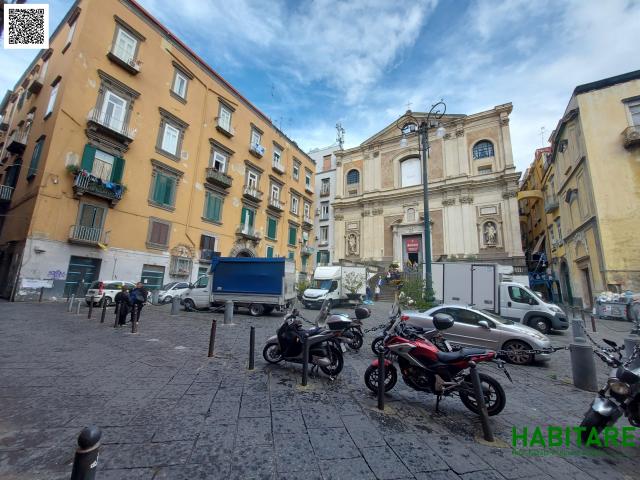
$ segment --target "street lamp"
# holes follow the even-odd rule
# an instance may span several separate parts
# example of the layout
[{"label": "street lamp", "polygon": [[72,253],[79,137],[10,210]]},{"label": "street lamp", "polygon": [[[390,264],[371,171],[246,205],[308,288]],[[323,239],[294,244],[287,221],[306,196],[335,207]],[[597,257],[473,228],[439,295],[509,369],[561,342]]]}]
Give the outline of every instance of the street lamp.
[{"label": "street lamp", "polygon": [[[408,146],[407,135],[417,132],[419,137],[419,149],[421,157],[422,169],[423,196],[424,218],[424,242],[425,284],[425,300],[432,303],[434,299],[432,284],[431,255],[430,230],[430,225],[428,195],[428,185],[427,164],[429,152],[429,141],[428,137],[429,129],[432,128],[431,122],[442,118],[446,111],[446,104],[441,100],[432,106],[425,119],[419,120],[415,118],[409,109],[396,123],[396,127],[400,129],[402,133],[402,137],[400,141],[400,146],[404,148]],[[436,132],[436,137],[441,138],[445,135],[446,131],[443,126],[436,122],[437,127]]]}]

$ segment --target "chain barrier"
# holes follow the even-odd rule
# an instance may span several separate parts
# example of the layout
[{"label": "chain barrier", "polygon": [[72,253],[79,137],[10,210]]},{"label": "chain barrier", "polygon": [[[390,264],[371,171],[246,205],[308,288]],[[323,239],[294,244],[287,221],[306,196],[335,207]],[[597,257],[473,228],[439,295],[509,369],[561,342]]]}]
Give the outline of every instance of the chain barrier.
[{"label": "chain barrier", "polygon": [[363,335],[364,334],[378,330],[385,327],[387,325],[385,324],[381,324],[379,325],[368,329],[364,329],[363,331]]},{"label": "chain barrier", "polygon": [[554,353],[561,350],[569,350],[569,346],[561,346],[559,347],[550,347],[542,349],[518,350],[496,350],[496,354],[498,357],[516,355],[526,355],[531,354],[535,355],[544,354],[549,354]]}]

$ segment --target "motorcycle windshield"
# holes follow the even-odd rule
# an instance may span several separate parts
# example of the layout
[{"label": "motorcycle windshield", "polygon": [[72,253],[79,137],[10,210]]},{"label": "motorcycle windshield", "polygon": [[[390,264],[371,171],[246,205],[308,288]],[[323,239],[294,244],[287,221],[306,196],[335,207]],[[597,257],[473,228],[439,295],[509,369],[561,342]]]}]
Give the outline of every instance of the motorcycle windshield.
[{"label": "motorcycle windshield", "polygon": [[640,380],[640,376],[636,373],[639,369],[635,372],[622,366],[617,368],[616,374],[617,378],[621,381],[630,384],[636,383]]}]

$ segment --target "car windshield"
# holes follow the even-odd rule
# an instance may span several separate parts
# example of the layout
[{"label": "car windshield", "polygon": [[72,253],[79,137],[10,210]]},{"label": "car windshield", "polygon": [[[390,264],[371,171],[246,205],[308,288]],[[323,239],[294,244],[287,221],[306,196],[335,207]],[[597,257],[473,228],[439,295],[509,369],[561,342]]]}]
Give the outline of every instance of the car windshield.
[{"label": "car windshield", "polygon": [[318,289],[329,290],[331,286],[332,281],[330,280],[324,280],[314,279],[312,282],[312,288]]},{"label": "car windshield", "polygon": [[162,290],[168,290],[173,287],[173,286],[177,284],[177,282],[171,282],[167,284],[165,284],[162,288]]},{"label": "car windshield", "polygon": [[498,323],[509,325],[513,324],[514,322],[510,320],[506,319],[487,311],[482,311],[481,313],[486,316]]}]

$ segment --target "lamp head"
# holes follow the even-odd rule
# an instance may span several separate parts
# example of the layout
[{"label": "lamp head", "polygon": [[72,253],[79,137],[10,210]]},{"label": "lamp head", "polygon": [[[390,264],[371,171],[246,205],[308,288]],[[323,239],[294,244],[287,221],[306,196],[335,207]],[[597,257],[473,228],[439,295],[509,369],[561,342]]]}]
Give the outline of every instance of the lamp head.
[{"label": "lamp head", "polygon": [[439,126],[436,131],[436,137],[438,138],[442,138],[444,137],[446,133],[446,129],[442,126]]}]

